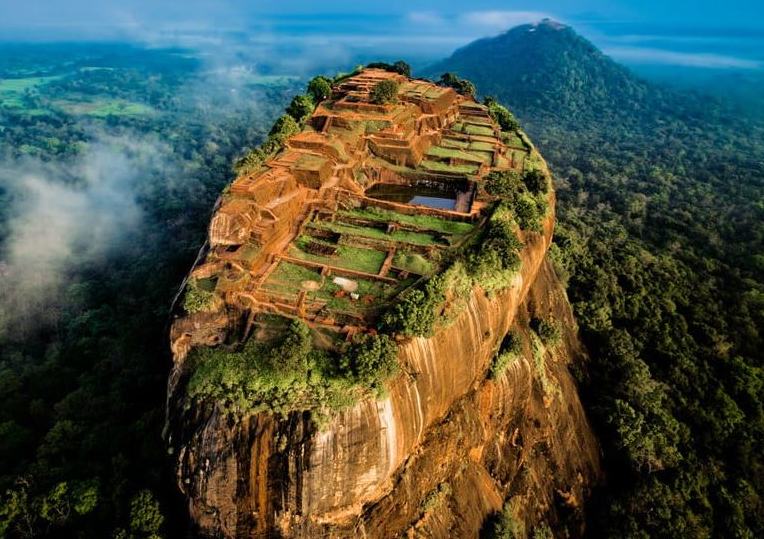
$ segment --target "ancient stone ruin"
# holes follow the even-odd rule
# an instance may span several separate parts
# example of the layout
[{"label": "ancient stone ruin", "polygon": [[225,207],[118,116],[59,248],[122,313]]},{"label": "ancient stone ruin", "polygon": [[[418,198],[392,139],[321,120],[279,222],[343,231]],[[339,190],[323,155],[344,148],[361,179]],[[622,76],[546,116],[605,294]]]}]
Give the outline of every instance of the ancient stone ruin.
[{"label": "ancient stone ruin", "polygon": [[[170,334],[175,363],[169,383],[167,440],[177,463],[177,479],[197,531],[209,537],[475,537],[489,516],[505,509],[523,529],[564,519],[569,530],[583,523],[581,503],[599,473],[599,453],[567,366],[585,360],[565,293],[546,257],[554,225],[554,193],[544,161],[520,129],[501,130],[487,107],[449,88],[379,69],[366,69],[334,83],[331,97],[318,104],[300,131],[285,140],[283,149],[236,179],[220,198],[210,224],[208,244],[186,282],[187,313],[175,319]],[[237,350],[268,341],[285,328],[284,319],[310,329],[313,346],[342,354],[363,339],[393,342],[399,370],[384,380],[384,389],[339,384],[340,391],[355,397],[318,420],[310,391],[327,387],[302,384],[288,406],[263,403],[238,415],[215,400],[191,398],[195,372],[207,362],[246,364]],[[443,274],[453,276],[440,304],[426,307],[439,318],[430,332],[376,334],[387,311]],[[518,182],[524,171],[539,173],[545,187],[531,195],[526,187],[499,201],[491,182],[499,176]],[[558,341],[544,344],[529,320],[552,317],[560,324]],[[380,104],[370,94],[384,79],[397,82],[396,99]],[[246,370],[237,374],[239,386],[259,377],[260,370]],[[519,226],[529,209],[540,208],[534,226]]]},{"label": "ancient stone ruin", "polygon": [[[216,344],[234,327],[247,336],[261,312],[301,318],[312,324],[345,334],[363,331],[398,293],[437,269],[437,263],[448,250],[459,245],[479,223],[485,203],[479,182],[491,170],[522,169],[530,148],[519,138],[507,140],[482,105],[447,88],[379,69],[367,69],[335,86],[332,98],[319,104],[303,131],[287,139],[285,149],[255,172],[237,178],[220,201],[210,224],[208,256],[193,270],[190,278],[223,301],[213,305],[227,314],[223,317],[203,312],[175,322],[172,336],[174,353],[182,357],[193,344]],[[400,83],[397,103],[375,105],[369,101],[370,88],[385,78]],[[335,276],[351,280],[358,292],[350,292],[335,283]]]}]

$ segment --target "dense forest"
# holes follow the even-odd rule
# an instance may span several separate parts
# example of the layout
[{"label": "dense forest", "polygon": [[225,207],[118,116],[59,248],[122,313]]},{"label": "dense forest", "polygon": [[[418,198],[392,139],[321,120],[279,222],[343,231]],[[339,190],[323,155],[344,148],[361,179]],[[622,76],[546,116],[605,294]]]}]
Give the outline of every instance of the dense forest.
[{"label": "dense forest", "polygon": [[[304,84],[288,77],[214,73],[188,51],[137,49],[125,46],[4,46],[0,52],[0,462],[0,537],[62,536],[173,537],[186,527],[161,437],[167,369],[166,332],[171,303],[203,240],[213,202],[233,173],[230,165],[265,138],[273,121]],[[608,478],[595,497],[588,529],[592,535],[627,537],[764,536],[763,395],[760,330],[764,316],[764,126],[711,99],[658,87],[641,81],[566,28],[549,24],[516,29],[495,39],[476,42],[427,72],[436,78],[449,70],[474,81],[481,96],[491,95],[512,108],[552,166],[559,196],[554,261],[567,286],[591,358],[588,370],[578,373],[584,399],[603,445]],[[49,228],[58,226],[68,243],[50,241]],[[37,275],[23,265],[42,262],[46,271]],[[114,175],[122,187],[95,181]]]},{"label": "dense forest", "polygon": [[244,149],[260,142],[285,102],[296,92],[293,80],[281,77],[225,78],[184,51],[139,49],[126,46],[23,46],[4,46],[0,56],[0,368],[0,536],[154,537],[158,534],[176,536],[185,529],[162,439],[166,377],[170,362],[165,339],[171,303],[205,236],[208,219],[216,197],[233,175],[231,165]]},{"label": "dense forest", "polygon": [[591,360],[586,373],[579,373],[585,402],[596,425],[605,456],[607,480],[595,497],[589,534],[610,537],[761,537],[764,533],[764,415],[764,381],[761,358],[764,311],[764,125],[735,115],[721,101],[650,85],[612,61],[569,28],[550,22],[519,27],[495,38],[476,41],[429,71],[432,76],[449,70],[471,80],[482,95],[491,94],[512,108],[553,168],[558,192],[558,222],[553,256],[560,274],[564,277]]}]

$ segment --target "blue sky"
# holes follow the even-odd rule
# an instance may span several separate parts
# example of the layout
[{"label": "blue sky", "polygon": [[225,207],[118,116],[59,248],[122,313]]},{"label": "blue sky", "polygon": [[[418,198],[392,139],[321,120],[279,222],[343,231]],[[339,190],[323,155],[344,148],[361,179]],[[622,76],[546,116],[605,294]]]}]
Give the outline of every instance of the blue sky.
[{"label": "blue sky", "polygon": [[571,25],[615,58],[628,63],[759,69],[764,65],[764,1],[737,0],[725,2],[702,0],[543,1],[523,2],[475,0],[457,2],[450,0],[424,1],[378,0],[374,2],[297,0],[267,1],[222,0],[214,1],[192,0],[177,1],[147,0],[0,0],[0,40],[127,39],[153,44],[176,43],[196,46],[218,42],[232,35],[248,39],[255,47],[292,44],[299,50],[332,55],[379,54],[428,59],[441,57],[475,38],[495,34],[517,24],[550,17]]}]

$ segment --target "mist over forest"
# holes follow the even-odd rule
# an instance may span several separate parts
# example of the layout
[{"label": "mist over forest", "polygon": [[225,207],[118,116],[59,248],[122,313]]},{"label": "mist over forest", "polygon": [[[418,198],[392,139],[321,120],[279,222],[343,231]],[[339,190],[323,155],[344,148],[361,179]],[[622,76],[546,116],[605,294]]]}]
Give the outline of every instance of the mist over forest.
[{"label": "mist over forest", "polygon": [[[512,110],[550,164],[558,193],[558,223],[552,255],[598,372],[578,376],[585,408],[603,441],[605,469],[612,481],[594,496],[587,529],[590,536],[759,536],[762,532],[762,368],[759,350],[764,304],[762,238],[764,155],[764,31],[743,18],[748,6],[733,6],[711,26],[700,26],[699,15],[669,10],[662,19],[628,19],[638,9],[628,2],[607,16],[597,14],[601,6],[562,11],[549,1],[515,12],[481,1],[465,10],[424,1],[416,10],[395,2],[391,12],[358,13],[351,3],[339,1],[332,12],[249,10],[243,2],[227,2],[224,9],[195,1],[184,7],[143,2],[58,5],[42,14],[29,6],[0,6],[0,81],[0,537],[189,537],[187,506],[178,491],[165,429],[167,376],[172,362],[167,337],[174,302],[205,241],[215,202],[237,174],[234,164],[268,139],[273,123],[316,74],[339,80],[367,62],[408,61],[415,76],[437,77],[449,70],[476,83],[478,101],[491,94]],[[516,73],[485,52],[483,65],[459,63],[469,42],[548,17],[563,20],[624,67],[624,72],[554,48],[556,84],[535,76],[534,66],[515,61]],[[651,513],[650,504],[666,508],[658,517]],[[628,106],[603,109],[618,100]]]}]

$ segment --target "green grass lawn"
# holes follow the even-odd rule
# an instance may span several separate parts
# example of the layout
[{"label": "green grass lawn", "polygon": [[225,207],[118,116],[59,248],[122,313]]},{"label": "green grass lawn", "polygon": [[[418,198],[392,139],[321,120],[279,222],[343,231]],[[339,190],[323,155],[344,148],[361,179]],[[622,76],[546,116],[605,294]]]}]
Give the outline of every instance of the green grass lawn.
[{"label": "green grass lawn", "polygon": [[311,240],[310,238],[303,236],[296,240],[290,249],[290,256],[300,259],[347,269],[374,274],[378,273],[387,255],[387,253],[371,249],[359,248],[347,246],[339,246],[335,255],[331,256],[318,255],[307,252],[305,248]]},{"label": "green grass lawn", "polygon": [[320,273],[312,269],[300,265],[287,262],[280,262],[275,270],[269,276],[268,281],[291,282],[302,283],[300,282],[308,280],[315,281],[320,281],[321,277]]},{"label": "green grass lawn", "polygon": [[476,165],[450,165],[446,163],[428,160],[423,160],[420,165],[423,169],[435,172],[439,172],[459,174],[476,174],[479,167]]},{"label": "green grass lawn", "polygon": [[399,230],[389,234],[382,230],[374,228],[355,225],[351,224],[334,222],[314,222],[315,227],[330,230],[337,233],[353,235],[373,239],[389,241],[391,240],[418,245],[426,246],[436,244],[435,237],[425,233]]},{"label": "green grass lawn", "polygon": [[446,148],[450,148],[467,149],[470,145],[469,141],[453,138],[445,137],[440,141],[440,146]]},{"label": "green grass lawn", "polygon": [[477,141],[473,141],[469,143],[469,149],[472,150],[483,151],[488,152],[492,152],[494,148],[494,145],[488,142]]},{"label": "green grass lawn", "polygon": [[153,114],[156,110],[148,105],[116,99],[112,100],[108,99],[97,99],[90,101],[79,101],[67,99],[54,101],[54,105],[68,113],[74,115],[81,115],[99,118],[105,118],[111,116],[129,117],[130,116],[143,116]]},{"label": "green grass lawn", "polygon": [[15,78],[0,79],[0,106],[10,108],[25,108],[23,98],[26,91],[61,78],[61,76],[49,76],[47,77],[37,77]]},{"label": "green grass lawn", "polygon": [[481,135],[490,136],[494,135],[494,130],[490,127],[480,125],[470,124],[469,123],[464,125],[464,132],[471,135]]},{"label": "green grass lawn", "polygon": [[478,163],[490,163],[492,157],[483,152],[477,152],[465,151],[460,149],[437,146],[432,146],[427,152],[427,156],[431,156],[445,158],[451,158]]},{"label": "green grass lawn", "polygon": [[396,222],[415,226],[449,235],[460,236],[468,233],[475,227],[472,223],[453,221],[427,215],[411,215],[403,214],[379,208],[369,207],[364,209],[344,210],[338,212],[339,216],[347,216],[383,222]]},{"label": "green grass lawn", "polygon": [[417,253],[408,253],[404,251],[400,251],[396,253],[393,262],[394,266],[419,275],[431,275],[434,271],[434,265],[423,256]]},{"label": "green grass lawn", "polygon": [[506,132],[502,134],[502,139],[505,144],[512,147],[521,148],[526,147],[522,140],[517,134],[513,132]]}]

